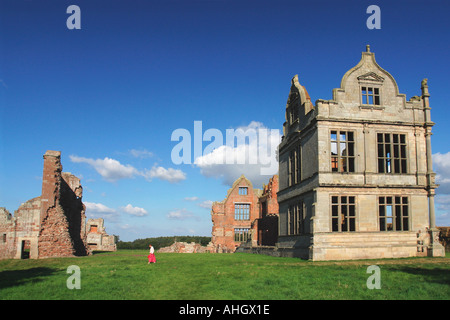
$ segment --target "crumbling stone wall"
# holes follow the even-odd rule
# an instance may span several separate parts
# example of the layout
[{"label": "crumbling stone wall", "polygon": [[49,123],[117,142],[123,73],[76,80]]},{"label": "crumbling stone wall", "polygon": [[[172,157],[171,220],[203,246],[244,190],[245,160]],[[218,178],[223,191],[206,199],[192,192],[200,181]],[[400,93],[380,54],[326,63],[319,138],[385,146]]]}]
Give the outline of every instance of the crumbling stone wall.
[{"label": "crumbling stone wall", "polygon": [[85,232],[84,228],[85,216],[85,208],[81,201],[79,179],[69,174],[62,174],[62,166],[60,160],[60,152],[56,151],[47,151],[44,157],[43,179],[41,201],[41,224],[39,236],[39,257],[70,256],[86,255],[88,251],[85,241]]},{"label": "crumbling stone wall", "polygon": [[270,179],[268,184],[263,186],[262,196],[259,198],[260,216],[255,224],[255,232],[257,235],[257,245],[270,246],[274,246],[278,239],[278,224],[279,208],[277,198],[277,193],[279,189],[279,182],[278,175],[275,175]]},{"label": "crumbling stone wall", "polygon": [[0,258],[14,258],[15,250],[15,239],[13,231],[14,229],[14,220],[12,215],[6,208],[2,207],[0,209],[0,237],[1,235],[0,242]]},{"label": "crumbling stone wall", "polygon": [[101,217],[97,219],[89,219],[86,224],[87,236],[87,244],[90,250],[95,251],[93,250],[102,251],[117,251],[116,238],[114,235],[108,235],[104,226],[104,221]]},{"label": "crumbling stone wall", "polygon": [[27,257],[37,258],[37,240],[39,232],[39,226],[40,208],[41,200],[39,196],[24,203],[14,212],[14,216],[5,208],[0,208],[0,233],[1,237],[0,242],[0,258],[14,258],[21,259],[25,250],[27,253]]},{"label": "crumbling stone wall", "polygon": [[159,249],[158,252],[169,253],[199,253],[212,252],[213,250],[211,242],[208,246],[205,247],[200,244],[193,242],[189,243],[185,242],[175,242],[170,246],[162,248]]},{"label": "crumbling stone wall", "polygon": [[79,179],[70,173],[63,173],[59,151],[47,151],[44,157],[42,192],[41,196],[32,199],[22,204],[13,216],[4,208],[0,208],[0,258],[22,258],[25,250],[29,251],[29,258],[38,258],[72,256],[80,256],[89,254],[90,252],[86,244],[85,221],[85,207],[82,201],[82,188]]}]

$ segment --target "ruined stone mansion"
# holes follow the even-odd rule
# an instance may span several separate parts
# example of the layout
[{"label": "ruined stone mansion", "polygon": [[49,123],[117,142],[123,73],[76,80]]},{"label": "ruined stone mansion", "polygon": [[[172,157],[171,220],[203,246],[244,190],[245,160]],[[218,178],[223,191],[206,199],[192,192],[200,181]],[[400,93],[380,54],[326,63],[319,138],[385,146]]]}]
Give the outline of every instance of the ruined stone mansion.
[{"label": "ruined stone mansion", "polygon": [[445,249],[439,241],[439,231],[435,224],[434,195],[437,187],[432,167],[431,130],[434,124],[431,120],[427,78],[421,82],[421,94],[406,100],[406,96],[400,93],[394,77],[376,63],[374,54],[368,45],[358,64],[346,72],[342,78],[340,88],[334,89],[331,100],[317,100],[314,105],[305,87],[300,83],[297,75],[293,78],[286,106],[282,140],[279,146],[279,190],[276,195],[279,207],[278,240],[274,246],[264,248],[251,241],[241,244],[237,251],[262,253],[277,256],[287,256],[315,260],[367,259],[424,256],[445,256]]},{"label": "ruined stone mansion", "polygon": [[430,116],[430,96],[426,78],[421,82],[421,94],[408,100],[401,94],[393,76],[377,64],[374,54],[368,45],[358,64],[346,72],[341,81],[340,88],[334,89],[331,100],[318,100],[313,104],[307,91],[296,75],[292,80],[286,107],[286,121],[283,126],[283,136],[279,148],[279,236],[276,248],[277,255],[298,257],[315,260],[327,260],[429,256],[444,256],[444,249],[438,240],[439,232],[435,225],[434,197],[436,188],[435,175],[432,168],[431,129],[434,125]]},{"label": "ruined stone mansion", "polygon": [[[41,195],[23,203],[12,215],[6,208],[0,207],[0,259],[12,259],[80,256],[89,255],[94,250],[115,250],[115,239],[108,236],[104,230],[102,219],[92,221],[88,219],[88,225],[92,228],[86,233],[86,225],[85,206],[82,201],[82,195],[83,189],[80,183],[80,179],[70,173],[62,172],[61,155],[60,151],[47,151],[44,155],[42,186],[42,191]],[[95,226],[95,230],[91,227]]]}]

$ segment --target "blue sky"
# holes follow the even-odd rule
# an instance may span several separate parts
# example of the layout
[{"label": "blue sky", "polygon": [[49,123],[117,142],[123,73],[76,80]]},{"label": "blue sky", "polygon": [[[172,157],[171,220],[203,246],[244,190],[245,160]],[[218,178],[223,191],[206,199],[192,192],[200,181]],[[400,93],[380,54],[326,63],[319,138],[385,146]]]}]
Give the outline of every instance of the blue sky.
[{"label": "blue sky", "polygon": [[[182,127],[193,134],[194,121],[202,121],[203,131],[212,128],[221,130],[252,127],[282,130],[286,102],[292,77],[297,74],[313,100],[332,98],[332,89],[338,87],[345,72],[358,63],[367,43],[379,64],[394,76],[401,92],[409,98],[420,93],[420,81],[427,77],[431,96],[432,118],[436,123],[432,140],[436,171],[440,185],[437,199],[438,225],[450,225],[450,112],[447,107],[449,95],[449,1],[237,1],[233,0],[135,1],[48,1],[0,0],[0,205],[12,212],[22,203],[41,194],[42,156],[46,150],[62,151],[63,170],[81,177],[88,217],[105,217],[107,233],[119,235],[124,241],[155,236],[192,234],[211,236],[210,202],[225,198],[230,181],[244,173],[239,166],[206,168],[193,164],[173,164],[171,152],[177,142],[171,141],[173,131]],[[81,30],[68,30],[66,8],[73,3],[81,8]],[[381,10],[381,30],[369,30],[366,25],[368,5],[377,4]],[[247,168],[259,189],[270,176],[258,176],[252,168]]]}]

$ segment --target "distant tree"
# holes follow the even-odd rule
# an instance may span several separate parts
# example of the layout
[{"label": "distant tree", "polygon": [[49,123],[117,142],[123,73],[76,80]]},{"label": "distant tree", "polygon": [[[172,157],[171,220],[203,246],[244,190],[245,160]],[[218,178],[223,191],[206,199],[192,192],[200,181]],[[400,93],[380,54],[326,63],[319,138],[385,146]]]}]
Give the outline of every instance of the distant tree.
[{"label": "distant tree", "polygon": [[117,243],[117,249],[148,249],[149,243],[157,250],[163,247],[169,246],[176,242],[193,242],[201,244],[202,246],[206,246],[211,240],[211,237],[199,236],[172,236],[168,237],[157,237],[153,238],[137,239],[133,241],[129,242],[119,241]]}]

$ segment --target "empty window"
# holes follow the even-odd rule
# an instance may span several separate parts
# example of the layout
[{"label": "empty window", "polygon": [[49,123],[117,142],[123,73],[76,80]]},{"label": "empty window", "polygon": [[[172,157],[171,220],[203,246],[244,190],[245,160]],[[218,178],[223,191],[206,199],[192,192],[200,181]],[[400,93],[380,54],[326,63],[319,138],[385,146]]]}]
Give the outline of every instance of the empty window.
[{"label": "empty window", "polygon": [[291,186],[300,182],[301,180],[301,147],[302,146],[298,145],[292,149],[289,154],[288,171],[288,186]]},{"label": "empty window", "polygon": [[292,125],[296,120],[297,122],[298,116],[298,107],[295,103],[294,105],[290,107],[289,114],[290,125]]},{"label": "empty window", "polygon": [[362,104],[367,105],[380,105],[380,99],[379,88],[367,87],[361,87],[361,92]]},{"label": "empty window", "polygon": [[235,203],[235,220],[249,220],[250,208],[250,204],[245,204]]},{"label": "empty window", "polygon": [[378,157],[378,173],[406,173],[407,171],[406,137],[407,136],[403,134],[377,133]]},{"label": "empty window", "polygon": [[248,195],[248,188],[246,187],[239,187],[239,195]]},{"label": "empty window", "polygon": [[237,242],[243,242],[247,241],[250,237],[250,229],[248,228],[235,228],[234,231],[234,241]]},{"label": "empty window", "polygon": [[332,196],[332,231],[335,232],[356,231],[355,223],[356,225],[355,196]]},{"label": "empty window", "polygon": [[289,235],[295,235],[300,234],[305,232],[304,228],[305,222],[305,214],[304,202],[300,201],[288,207],[288,229]]},{"label": "empty window", "polygon": [[355,172],[355,164],[354,141],[354,133],[345,131],[331,131],[330,142],[331,140],[331,168],[333,172]]},{"label": "empty window", "polygon": [[409,231],[409,216],[408,201],[408,197],[394,196],[388,196],[384,197],[379,197],[379,217],[380,231]]},{"label": "empty window", "polygon": [[7,238],[7,234],[5,233],[3,233],[2,236],[2,242],[5,243]]},{"label": "empty window", "polygon": [[265,217],[266,216],[268,212],[268,208],[267,201],[263,201],[262,203],[261,201],[261,213],[262,217]]}]

